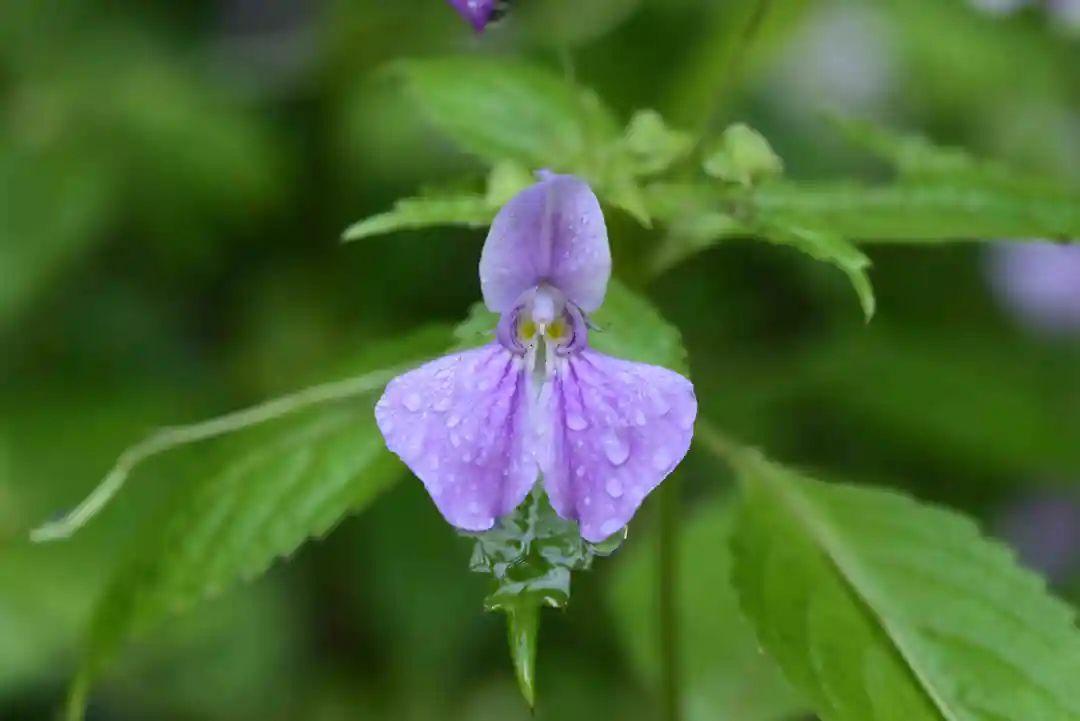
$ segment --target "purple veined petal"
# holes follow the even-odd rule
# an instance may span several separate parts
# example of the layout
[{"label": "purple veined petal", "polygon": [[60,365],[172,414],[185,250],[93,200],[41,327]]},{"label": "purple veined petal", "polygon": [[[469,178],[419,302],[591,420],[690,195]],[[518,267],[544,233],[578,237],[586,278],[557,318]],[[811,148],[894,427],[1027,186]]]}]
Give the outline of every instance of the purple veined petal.
[{"label": "purple veined petal", "polygon": [[501,313],[511,310],[525,293],[543,283],[554,286],[570,301],[588,313],[596,310],[602,304],[611,270],[611,258],[605,223],[598,200],[586,183],[573,176],[541,173],[541,181],[520,192],[500,210],[493,222],[482,252],[479,269],[484,301],[490,310]]},{"label": "purple veined petal", "polygon": [[389,449],[400,457],[422,482],[448,523],[470,532],[491,529],[496,518],[510,512],[523,501],[536,482],[538,469],[530,449],[526,448],[528,414],[523,360],[497,344],[438,358],[391,381],[375,408],[376,421]]},{"label": "purple veined petal", "polygon": [[536,451],[550,500],[558,515],[579,522],[582,537],[591,542],[600,542],[627,524],[645,497],[679,464],[689,449],[698,407],[691,382],[675,372],[660,367],[620,360],[588,349],[568,357],[565,364],[546,387],[541,403],[552,426],[549,442],[538,445]]},{"label": "purple veined petal", "polygon": [[482,32],[493,17],[498,0],[448,0],[449,4],[454,8],[463,19],[470,23],[476,32]]}]

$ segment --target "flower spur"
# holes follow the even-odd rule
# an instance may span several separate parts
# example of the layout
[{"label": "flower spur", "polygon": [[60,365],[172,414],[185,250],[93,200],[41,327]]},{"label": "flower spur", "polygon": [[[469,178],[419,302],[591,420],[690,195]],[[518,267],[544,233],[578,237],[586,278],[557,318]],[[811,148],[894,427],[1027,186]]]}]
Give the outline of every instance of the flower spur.
[{"label": "flower spur", "polygon": [[681,461],[690,446],[697,409],[692,383],[666,368],[612,358],[589,348],[587,315],[601,306],[610,275],[611,258],[603,215],[591,188],[576,177],[543,172],[538,182],[513,197],[495,217],[480,258],[480,282],[485,305],[500,315],[494,343],[434,360],[391,381],[376,406],[376,420],[387,444],[421,480],[440,511],[450,524],[467,531],[486,531],[523,501],[540,477],[554,509],[562,517],[579,523],[581,536],[597,543],[625,526],[645,498]]}]

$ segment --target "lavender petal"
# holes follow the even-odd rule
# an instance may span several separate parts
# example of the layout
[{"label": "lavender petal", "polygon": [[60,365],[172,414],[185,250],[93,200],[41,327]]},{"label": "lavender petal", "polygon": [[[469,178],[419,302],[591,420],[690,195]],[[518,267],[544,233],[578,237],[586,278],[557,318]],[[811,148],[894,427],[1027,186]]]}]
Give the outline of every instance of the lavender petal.
[{"label": "lavender petal", "polygon": [[611,259],[605,223],[598,200],[586,183],[573,176],[542,174],[542,180],[519,193],[500,210],[493,222],[482,252],[479,269],[484,301],[490,310],[501,313],[512,310],[524,293],[544,282],[562,291],[566,298],[586,312],[594,311],[602,303],[611,269]]},{"label": "lavender petal", "polygon": [[375,408],[376,420],[389,449],[400,457],[422,482],[448,523],[470,532],[491,529],[496,518],[512,511],[528,495],[539,474],[530,449],[525,447],[527,415],[525,392],[526,383],[522,360],[497,344],[442,357],[392,380]]},{"label": "lavender petal", "polygon": [[560,516],[579,522],[582,536],[590,542],[600,542],[627,524],[645,497],[679,464],[689,449],[698,407],[691,382],[679,374],[660,367],[620,360],[587,349],[570,357],[541,395],[541,406],[551,421],[551,437],[537,445],[537,456],[551,503]]}]

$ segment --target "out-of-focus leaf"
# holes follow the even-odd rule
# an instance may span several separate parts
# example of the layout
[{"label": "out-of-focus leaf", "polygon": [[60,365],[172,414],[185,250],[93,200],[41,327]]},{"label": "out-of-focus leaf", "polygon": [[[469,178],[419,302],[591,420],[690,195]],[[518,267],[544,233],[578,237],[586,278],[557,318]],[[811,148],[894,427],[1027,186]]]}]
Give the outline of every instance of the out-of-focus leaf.
[{"label": "out-of-focus leaf", "polygon": [[687,133],[670,128],[659,113],[653,110],[643,110],[635,113],[626,129],[623,142],[632,163],[634,172],[640,175],[649,175],[663,172],[673,164],[687,155],[693,147],[693,138]]},{"label": "out-of-focus leaf", "polygon": [[601,197],[648,224],[647,208],[634,179],[632,166],[620,142],[620,131],[614,115],[595,94],[543,69],[504,58],[472,56],[402,61],[393,66],[404,79],[406,88],[428,120],[464,150],[494,165],[511,160],[531,170],[546,169],[577,174],[588,180]]},{"label": "out-of-focus leaf", "polygon": [[734,579],[742,607],[753,622],[761,642],[823,718],[832,721],[1000,719],[1004,721],[1071,721],[1080,718],[1080,698],[1074,691],[1080,670],[1080,637],[1071,608],[1049,595],[1042,579],[1017,565],[1010,550],[985,538],[971,521],[950,511],[921,504],[893,491],[818,482],[766,459],[755,451],[734,447],[706,429],[704,440],[733,464],[745,496],[734,538]]},{"label": "out-of-focus leaf", "polygon": [[[736,507],[726,495],[697,504],[694,515],[684,520],[679,544],[678,589],[681,658],[678,663],[684,674],[684,707],[689,721],[777,721],[794,718],[806,706],[784,680],[774,663],[762,654],[749,623],[743,618],[730,578],[732,562],[729,547]],[[621,632],[619,636],[636,670],[653,685],[658,684],[661,666],[656,615],[653,611],[657,574],[657,558],[651,547],[629,547],[617,562],[615,575],[608,587],[608,601]]]},{"label": "out-of-focus leaf", "polygon": [[1080,375],[1076,373],[1075,356],[1038,348],[1019,353],[1004,351],[1003,341],[989,341],[970,336],[947,336],[925,330],[915,333],[896,333],[880,327],[872,334],[861,333],[813,349],[799,361],[806,387],[815,388],[835,406],[852,415],[860,426],[873,427],[895,440],[903,440],[947,458],[960,460],[983,473],[1008,472],[1026,475],[1034,471],[1080,472],[1080,450],[1076,429],[1080,427]]},{"label": "out-of-focus leaf", "polygon": [[762,135],[745,124],[739,123],[730,126],[724,130],[716,146],[706,153],[703,163],[703,169],[709,176],[748,187],[763,180],[779,176],[783,173],[783,162]]},{"label": "out-of-focus leaf", "polygon": [[430,122],[464,149],[494,164],[509,159],[535,169],[546,167],[556,170],[594,171],[600,167],[599,148],[617,138],[619,133],[617,121],[596,95],[542,69],[501,57],[472,56],[403,61],[393,66],[406,80],[406,88]]},{"label": "out-of-focus leaf", "polygon": [[[336,402],[330,402],[236,438],[220,460],[170,504],[163,517],[154,523],[130,560],[122,566],[98,604],[90,628],[87,651],[69,700],[69,717],[80,719],[90,684],[124,638],[225,590],[237,582],[260,576],[276,559],[289,555],[308,538],[324,536],[344,515],[361,510],[401,475],[401,467],[386,451],[375,427],[371,401],[353,396]],[[389,365],[434,354],[445,346],[446,331],[434,328],[373,349],[371,358]]]}]

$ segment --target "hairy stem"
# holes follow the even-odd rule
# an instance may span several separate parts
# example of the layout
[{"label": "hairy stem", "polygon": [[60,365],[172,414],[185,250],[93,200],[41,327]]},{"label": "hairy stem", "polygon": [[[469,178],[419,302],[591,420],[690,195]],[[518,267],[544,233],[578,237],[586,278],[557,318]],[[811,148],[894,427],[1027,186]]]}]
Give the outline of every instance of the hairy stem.
[{"label": "hairy stem", "polygon": [[670,476],[660,489],[660,528],[658,549],[659,559],[658,588],[658,602],[661,660],[661,718],[665,721],[681,721],[681,702],[678,619],[678,523],[680,491],[680,477],[677,473]]}]

